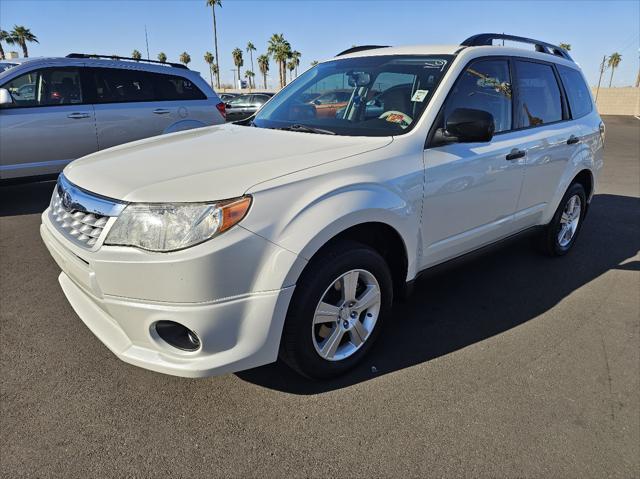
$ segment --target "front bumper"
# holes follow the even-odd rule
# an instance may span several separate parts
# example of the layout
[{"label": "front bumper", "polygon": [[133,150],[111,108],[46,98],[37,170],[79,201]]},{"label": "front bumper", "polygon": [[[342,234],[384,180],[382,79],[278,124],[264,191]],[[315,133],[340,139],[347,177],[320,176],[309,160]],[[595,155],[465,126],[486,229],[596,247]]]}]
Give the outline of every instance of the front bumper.
[{"label": "front bumper", "polygon": [[[291,267],[300,267],[298,257],[284,250],[274,250],[275,246],[263,239],[241,229],[217,245],[212,241],[202,249],[172,256],[164,255],[159,262],[144,262],[140,256],[148,253],[111,248],[89,253],[65,240],[55,229],[45,212],[42,217],[41,236],[50,253],[62,270],[58,280],[73,309],[92,332],[118,357],[124,361],[153,371],[185,377],[199,377],[229,373],[266,364],[276,360],[285,316],[294,287],[281,282]],[[155,323],[161,320],[175,321],[196,332],[201,341],[201,348],[193,352],[182,351],[167,344],[155,332]],[[233,252],[238,247],[247,255],[263,258],[252,264],[252,277],[232,278],[228,269],[216,271],[215,265]],[[248,292],[240,293],[244,283],[254,285]],[[149,276],[149,268],[153,268],[155,275]],[[237,269],[244,272],[244,265]],[[138,295],[125,294],[132,291]]]}]

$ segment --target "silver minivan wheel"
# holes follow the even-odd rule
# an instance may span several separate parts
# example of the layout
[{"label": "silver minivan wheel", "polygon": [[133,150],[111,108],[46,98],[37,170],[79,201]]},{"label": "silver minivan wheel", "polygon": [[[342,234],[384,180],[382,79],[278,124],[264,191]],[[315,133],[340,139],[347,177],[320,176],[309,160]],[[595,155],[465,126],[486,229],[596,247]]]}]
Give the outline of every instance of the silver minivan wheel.
[{"label": "silver minivan wheel", "polygon": [[363,346],[374,330],[381,308],[381,288],[374,275],[364,269],[355,269],[346,272],[334,280],[326,289],[316,307],[311,331],[313,344],[317,353],[324,359],[328,361],[341,361],[353,355]]}]

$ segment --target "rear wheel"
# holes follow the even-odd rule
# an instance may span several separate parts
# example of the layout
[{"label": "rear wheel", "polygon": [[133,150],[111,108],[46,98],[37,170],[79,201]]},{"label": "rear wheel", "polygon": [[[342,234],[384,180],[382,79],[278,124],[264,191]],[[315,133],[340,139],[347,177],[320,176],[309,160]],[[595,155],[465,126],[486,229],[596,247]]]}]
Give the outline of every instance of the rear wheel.
[{"label": "rear wheel", "polygon": [[552,220],[546,227],[540,241],[542,250],[547,254],[553,256],[562,256],[569,252],[573,246],[581,229],[585,214],[587,205],[584,187],[579,183],[574,183],[569,188],[565,194]]},{"label": "rear wheel", "polygon": [[327,378],[339,375],[354,367],[370,349],[378,334],[383,321],[392,303],[392,283],[390,271],[384,259],[373,249],[355,242],[343,241],[336,244],[312,260],[298,282],[284,327],[281,349],[281,358],[296,371],[308,377]]}]

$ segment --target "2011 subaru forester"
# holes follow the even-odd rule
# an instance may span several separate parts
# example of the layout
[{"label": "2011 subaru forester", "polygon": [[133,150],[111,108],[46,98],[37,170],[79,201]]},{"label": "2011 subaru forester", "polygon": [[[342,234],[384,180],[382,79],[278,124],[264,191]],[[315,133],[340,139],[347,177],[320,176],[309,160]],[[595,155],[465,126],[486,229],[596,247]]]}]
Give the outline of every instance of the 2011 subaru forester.
[{"label": "2011 subaru forester", "polygon": [[[275,361],[279,354],[290,366],[308,377],[330,377],[347,371],[368,352],[385,321],[392,321],[392,298],[403,294],[421,271],[531,228],[540,228],[540,244],[549,255],[562,256],[574,246],[603,164],[604,128],[579,68],[562,48],[539,41],[504,35],[479,34],[457,46],[357,47],[307,71],[274,97],[256,115],[241,124],[226,124],[139,141],[87,156],[68,165],[60,177],[49,208],[42,214],[41,236],[62,270],[59,280],[70,303],[87,326],[122,360],[148,369],[181,376],[206,376],[249,368]],[[328,116],[309,98],[347,89],[349,101]],[[536,51],[491,45],[498,38],[533,44]]]}]

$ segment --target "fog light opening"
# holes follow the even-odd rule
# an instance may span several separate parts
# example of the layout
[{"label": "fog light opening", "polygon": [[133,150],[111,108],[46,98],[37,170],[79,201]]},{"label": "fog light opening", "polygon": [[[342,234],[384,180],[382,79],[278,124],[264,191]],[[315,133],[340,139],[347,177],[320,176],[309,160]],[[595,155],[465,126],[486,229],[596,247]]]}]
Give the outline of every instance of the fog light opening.
[{"label": "fog light opening", "polygon": [[158,321],[155,325],[155,329],[159,337],[171,346],[184,351],[195,351],[199,349],[201,344],[197,334],[179,323],[171,321]]}]

